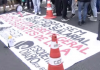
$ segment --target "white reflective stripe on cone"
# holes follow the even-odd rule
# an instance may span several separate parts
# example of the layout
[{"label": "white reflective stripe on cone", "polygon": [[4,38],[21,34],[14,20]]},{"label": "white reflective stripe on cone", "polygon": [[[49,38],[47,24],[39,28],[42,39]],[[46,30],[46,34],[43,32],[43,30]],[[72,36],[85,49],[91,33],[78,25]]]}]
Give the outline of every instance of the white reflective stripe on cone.
[{"label": "white reflective stripe on cone", "polygon": [[47,5],[48,3],[51,4],[51,2],[49,1],[47,1]]},{"label": "white reflective stripe on cone", "polygon": [[55,42],[51,42],[51,48],[53,49],[57,49],[58,48],[58,44]]},{"label": "white reflective stripe on cone", "polygon": [[51,6],[49,9],[47,6],[47,10],[52,10]]},{"label": "white reflective stripe on cone", "polygon": [[49,58],[49,64],[52,65],[56,65],[54,66],[59,65],[63,62],[62,61],[61,57],[57,58]]}]

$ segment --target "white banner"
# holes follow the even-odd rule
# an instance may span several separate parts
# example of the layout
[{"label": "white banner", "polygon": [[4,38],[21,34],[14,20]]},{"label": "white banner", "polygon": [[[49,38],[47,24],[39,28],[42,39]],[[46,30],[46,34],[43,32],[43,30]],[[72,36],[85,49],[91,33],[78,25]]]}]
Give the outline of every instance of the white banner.
[{"label": "white banner", "polygon": [[[51,42],[51,36],[53,33],[57,34],[58,41],[58,45],[60,49],[61,54],[64,67],[64,69],[65,69],[71,66],[75,63],[85,59],[99,52],[100,50],[100,42],[96,40],[97,36],[97,34],[84,30],[68,24],[66,23],[62,23],[57,21],[45,19],[42,17],[34,15],[29,15],[21,17],[11,13],[9,14],[0,15],[0,37],[1,41],[3,41],[5,45],[9,44],[7,42],[8,39],[7,39],[9,35],[12,35],[14,39],[14,42],[15,46],[10,48],[10,50],[14,52],[16,56],[22,60],[31,70],[47,70],[48,68],[49,55]],[[27,13],[26,11],[25,13]]]}]

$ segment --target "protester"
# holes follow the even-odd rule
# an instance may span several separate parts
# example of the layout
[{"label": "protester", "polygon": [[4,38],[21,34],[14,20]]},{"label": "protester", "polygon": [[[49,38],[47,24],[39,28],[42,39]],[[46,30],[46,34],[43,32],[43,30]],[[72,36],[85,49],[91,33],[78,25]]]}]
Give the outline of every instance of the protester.
[{"label": "protester", "polygon": [[41,14],[40,5],[40,0],[32,0],[34,5],[34,9],[35,15],[40,14]]},{"label": "protester", "polygon": [[[8,0],[9,8],[9,10],[15,9],[14,4],[14,0]],[[12,6],[11,7],[11,5],[12,5]]]},{"label": "protester", "polygon": [[27,6],[27,11],[30,11],[34,9],[33,2],[32,0],[26,0]]},{"label": "protester", "polygon": [[55,13],[56,12],[55,5],[55,0],[51,0],[53,12]]},{"label": "protester", "polygon": [[25,8],[26,3],[25,5],[26,1],[27,0],[22,0],[23,3],[22,4],[24,10]]},{"label": "protester", "polygon": [[3,12],[5,13],[6,12],[6,8],[7,0],[0,0],[0,6],[4,5],[3,6]]},{"label": "protester", "polygon": [[71,11],[72,10],[71,6],[72,2],[72,0],[68,0],[68,6],[67,7],[68,11]]},{"label": "protester", "polygon": [[72,18],[75,16],[75,10],[76,4],[76,0],[72,0],[71,9],[72,7],[72,15],[69,17]]},{"label": "protester", "polygon": [[91,17],[93,14],[91,7],[91,3],[89,3],[88,7],[87,16],[91,18]]},{"label": "protester", "polygon": [[100,0],[97,0],[97,12],[100,12]]},{"label": "protester", "polygon": [[85,23],[87,14],[87,10],[90,0],[78,0],[78,25],[80,25],[80,26]]},{"label": "protester", "polygon": [[90,20],[93,21],[97,21],[97,7],[96,6],[97,0],[91,0],[91,8],[93,13],[93,17],[90,17]]},{"label": "protester", "polygon": [[68,20],[67,13],[68,1],[69,0],[62,0],[63,9],[62,10],[62,19],[60,20],[64,21],[67,21]]},{"label": "protester", "polygon": [[62,1],[60,0],[55,0],[55,6],[56,12],[56,16],[61,16],[61,12],[62,6],[61,8]]}]

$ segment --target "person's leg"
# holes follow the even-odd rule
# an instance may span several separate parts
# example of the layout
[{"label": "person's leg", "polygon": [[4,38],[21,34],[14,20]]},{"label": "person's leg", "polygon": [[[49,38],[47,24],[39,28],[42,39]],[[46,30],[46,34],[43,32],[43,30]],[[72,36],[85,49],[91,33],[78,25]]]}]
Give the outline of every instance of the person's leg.
[{"label": "person's leg", "polygon": [[75,0],[72,0],[71,9],[72,7],[72,15],[69,17],[72,18],[75,16],[75,12],[76,2]]},{"label": "person's leg", "polygon": [[41,13],[40,4],[40,0],[37,0],[37,10],[40,15]]},{"label": "person's leg", "polygon": [[13,9],[15,9],[15,5],[14,7],[15,3],[14,0],[11,0],[11,2]]},{"label": "person's leg", "polygon": [[34,9],[33,1],[31,0],[30,0],[31,4],[31,9]]},{"label": "person's leg", "polygon": [[83,2],[79,2],[78,0],[78,22],[79,20],[78,24],[81,25],[82,23],[81,24],[82,20],[82,16],[80,15],[82,15],[81,10],[82,12],[82,8],[84,3]]},{"label": "person's leg", "polygon": [[91,17],[90,20],[93,21],[97,21],[97,11],[96,4],[97,0],[91,0],[91,8],[93,12],[93,16],[95,17]]},{"label": "person's leg", "polygon": [[67,11],[68,1],[66,0],[62,0],[63,7],[62,14],[62,21],[67,21],[68,19],[66,15],[67,15]]},{"label": "person's leg", "polygon": [[98,12],[100,12],[100,0],[99,1],[99,7],[98,5],[99,8]]},{"label": "person's leg", "polygon": [[39,1],[42,3],[42,0]]},{"label": "person's leg", "polygon": [[71,9],[72,0],[68,0],[68,11],[71,11],[72,7]]},{"label": "person's leg", "polygon": [[6,8],[7,0],[3,0],[3,6],[4,14],[6,12]]},{"label": "person's leg", "polygon": [[27,8],[29,11],[30,7],[29,0],[27,0]]},{"label": "person's leg", "polygon": [[37,15],[38,11],[37,10],[37,0],[31,0],[33,1],[34,9],[35,14]]},{"label": "person's leg", "polygon": [[55,0],[55,2],[56,14],[57,16],[61,16],[61,0]]},{"label": "person's leg", "polygon": [[87,10],[89,3],[90,2],[87,2],[84,4],[83,13],[83,21],[82,19],[83,23],[86,21],[87,12]]},{"label": "person's leg", "polygon": [[2,0],[0,0],[0,15],[1,13],[1,12]]},{"label": "person's leg", "polygon": [[11,9],[11,1],[9,0],[7,0],[8,6],[9,4],[9,9]]}]

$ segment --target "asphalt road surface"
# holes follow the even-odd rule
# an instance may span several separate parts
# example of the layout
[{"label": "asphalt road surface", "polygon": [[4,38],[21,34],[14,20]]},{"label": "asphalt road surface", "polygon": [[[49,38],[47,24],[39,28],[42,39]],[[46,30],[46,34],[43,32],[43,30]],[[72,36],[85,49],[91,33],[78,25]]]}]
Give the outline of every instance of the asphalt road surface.
[{"label": "asphalt road surface", "polygon": [[[13,52],[8,49],[9,48],[4,48],[5,45],[0,41],[0,70],[30,70],[23,62],[12,53]],[[65,70],[100,70],[100,53],[98,53],[86,59],[75,64],[67,69]],[[93,22],[89,21],[88,17],[87,20],[86,24],[82,25],[83,26],[78,26],[77,23],[79,21],[75,21],[78,20],[77,15],[77,10],[76,12],[76,16],[68,21],[66,22],[65,23],[65,24],[69,24],[83,29],[96,33],[98,32],[97,28],[98,30],[98,21],[97,22]],[[45,8],[42,8],[42,15],[40,16],[44,16],[46,12]],[[61,22],[61,17],[57,17],[57,18],[53,20],[56,20]],[[100,19],[100,15],[98,13],[98,20]],[[69,12],[68,15],[69,16],[72,14]],[[73,59],[74,61],[74,58]]]}]

